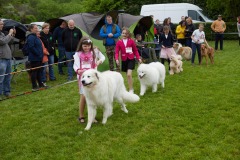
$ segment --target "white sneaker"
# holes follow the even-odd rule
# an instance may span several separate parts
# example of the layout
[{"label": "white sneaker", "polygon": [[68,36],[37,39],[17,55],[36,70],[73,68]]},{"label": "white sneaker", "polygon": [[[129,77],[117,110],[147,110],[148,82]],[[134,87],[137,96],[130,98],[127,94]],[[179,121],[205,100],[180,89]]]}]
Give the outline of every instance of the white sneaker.
[{"label": "white sneaker", "polygon": [[134,94],[134,90],[132,89],[128,91],[130,92],[128,93],[130,93]]}]

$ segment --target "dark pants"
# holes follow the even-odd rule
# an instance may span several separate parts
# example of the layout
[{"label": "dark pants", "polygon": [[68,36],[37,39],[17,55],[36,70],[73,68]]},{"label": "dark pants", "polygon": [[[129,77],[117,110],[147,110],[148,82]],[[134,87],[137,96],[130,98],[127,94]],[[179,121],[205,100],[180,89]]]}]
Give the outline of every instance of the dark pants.
[{"label": "dark pants", "polygon": [[[37,68],[39,69],[35,69],[31,70],[31,76],[32,88],[34,89],[38,88],[38,86],[39,84],[39,87],[43,87],[42,78],[42,69],[44,68]],[[39,67],[42,66],[42,62],[40,61],[32,61],[30,62],[31,68]],[[38,85],[37,84],[36,82],[38,82]]]},{"label": "dark pants", "polygon": [[201,61],[201,44],[192,43],[192,58],[191,63],[194,64],[194,62],[196,51],[197,49],[198,55],[198,60],[200,65]]},{"label": "dark pants", "polygon": [[220,33],[215,33],[215,50],[218,50],[218,43],[220,40],[220,50],[223,50],[223,42],[224,34]]},{"label": "dark pants", "polygon": [[164,65],[165,59],[167,61],[169,66],[169,71],[170,69],[170,59],[168,59],[160,58],[162,64]]},{"label": "dark pants", "polygon": [[190,38],[186,38],[186,46],[190,47],[191,49],[192,47],[192,39]]}]

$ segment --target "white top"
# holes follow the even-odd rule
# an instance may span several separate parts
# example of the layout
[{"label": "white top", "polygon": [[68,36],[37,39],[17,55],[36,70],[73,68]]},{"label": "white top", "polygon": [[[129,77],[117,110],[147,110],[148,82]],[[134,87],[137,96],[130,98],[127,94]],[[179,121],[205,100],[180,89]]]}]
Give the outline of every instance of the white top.
[{"label": "white top", "polygon": [[123,42],[126,48],[127,44],[128,39],[123,39]]},{"label": "white top", "polygon": [[[75,72],[79,69],[80,69],[80,59],[78,55],[78,51],[77,53],[76,51],[73,57],[74,59],[74,63],[73,68]],[[95,61],[97,62],[99,60],[103,61],[101,62],[103,63],[105,59],[105,57],[98,48],[95,48],[94,51],[96,56],[96,60]],[[80,78],[79,75],[77,75],[78,79]],[[97,69],[96,67],[95,69]]]},{"label": "white top", "polygon": [[193,43],[195,43],[196,40],[199,45],[200,44],[203,43],[205,38],[205,34],[204,31],[199,31],[199,29],[196,29],[193,33],[192,35],[194,40],[195,40],[195,41],[192,40]]}]

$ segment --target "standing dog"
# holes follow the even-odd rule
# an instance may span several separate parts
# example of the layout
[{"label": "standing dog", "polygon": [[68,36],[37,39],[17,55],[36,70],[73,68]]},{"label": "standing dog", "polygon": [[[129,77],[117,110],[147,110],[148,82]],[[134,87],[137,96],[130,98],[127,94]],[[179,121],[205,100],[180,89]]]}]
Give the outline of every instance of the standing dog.
[{"label": "standing dog", "polygon": [[89,69],[82,74],[81,80],[83,87],[83,92],[86,98],[87,105],[88,111],[88,122],[86,127],[85,130],[89,130],[94,120],[96,115],[96,111],[97,107],[102,106],[103,106],[104,111],[103,112],[103,118],[102,122],[104,125],[107,121],[107,118],[113,114],[113,102],[115,98],[121,105],[122,109],[125,113],[129,113],[124,102],[138,102],[140,99],[138,95],[127,92],[124,84],[124,80],[121,74],[117,72],[110,71],[106,71],[101,73],[93,69]]},{"label": "standing dog", "polygon": [[146,91],[148,86],[152,86],[152,92],[156,92],[157,90],[157,85],[160,84],[162,85],[162,88],[164,88],[164,83],[166,71],[165,72],[165,67],[162,63],[158,62],[151,62],[153,63],[145,64],[140,64],[137,70],[138,74],[138,78],[140,82],[141,86],[140,91],[140,95],[142,96],[144,95]]},{"label": "standing dog", "polygon": [[181,55],[184,59],[188,61],[189,60],[191,60],[192,56],[192,49],[189,47],[182,47],[182,44],[180,43],[175,43],[173,46],[174,49],[177,54]]},{"label": "standing dog", "polygon": [[200,65],[202,62],[203,57],[205,57],[206,61],[207,66],[208,64],[208,57],[213,65],[214,63],[214,49],[211,47],[206,46],[208,45],[202,44],[201,45],[201,60]]}]

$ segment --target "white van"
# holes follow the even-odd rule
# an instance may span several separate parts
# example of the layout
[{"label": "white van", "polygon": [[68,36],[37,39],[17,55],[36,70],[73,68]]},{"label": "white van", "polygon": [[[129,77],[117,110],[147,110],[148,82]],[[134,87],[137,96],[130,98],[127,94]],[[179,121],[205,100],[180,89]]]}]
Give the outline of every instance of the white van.
[{"label": "white van", "polygon": [[171,22],[177,24],[181,21],[181,16],[185,16],[190,17],[193,19],[193,23],[200,22],[212,22],[214,21],[210,19],[203,13],[202,9],[195,5],[188,3],[168,3],[164,4],[156,4],[144,5],[142,6],[140,15],[145,16],[153,15],[154,17],[154,22],[157,18],[158,19],[161,21],[162,21],[166,18],[170,17],[171,18]]},{"label": "white van", "polygon": [[41,31],[42,29],[42,25],[45,23],[43,22],[33,22],[29,24],[36,24],[39,30]]}]

